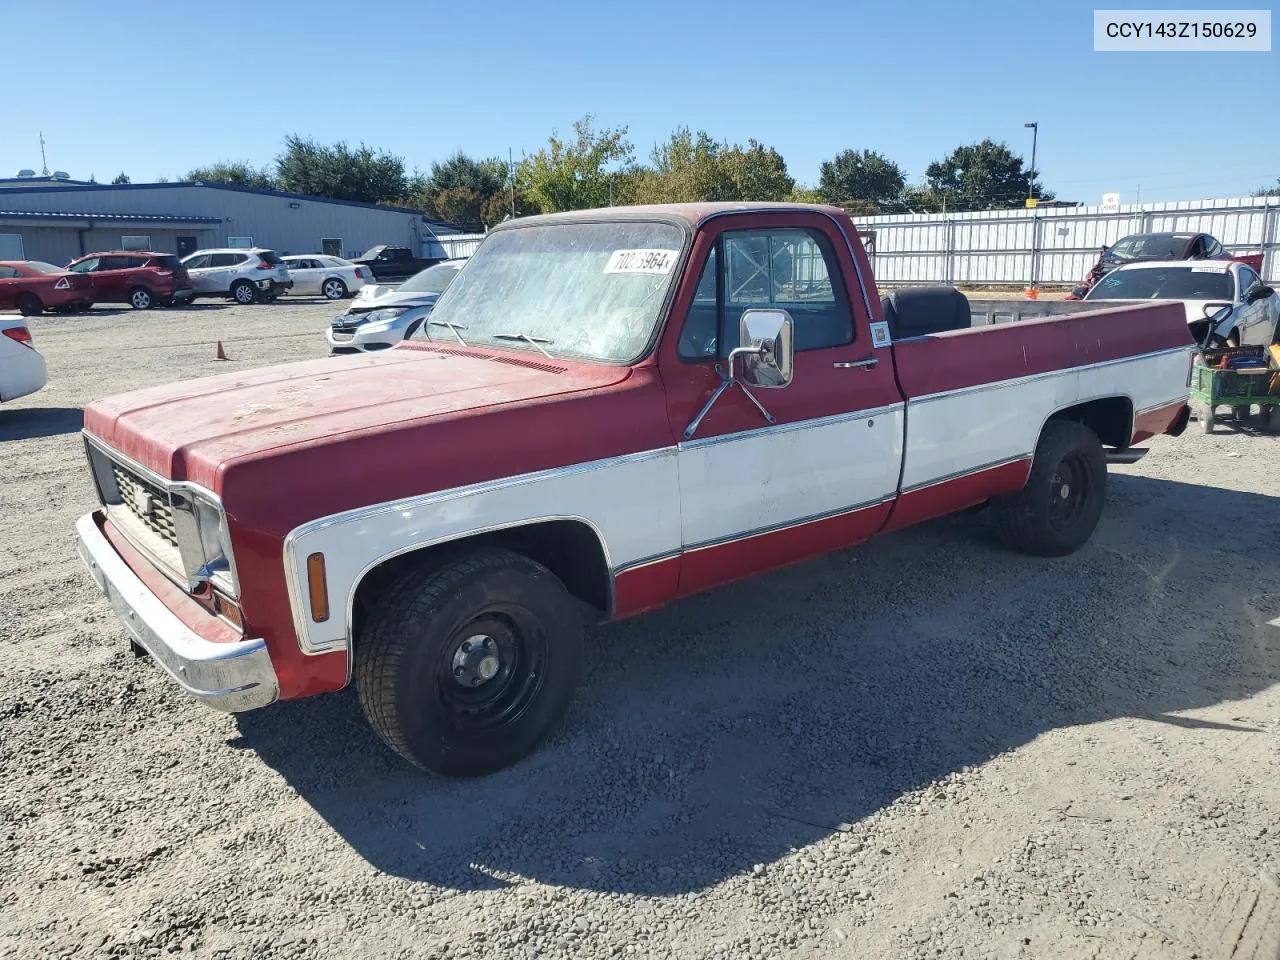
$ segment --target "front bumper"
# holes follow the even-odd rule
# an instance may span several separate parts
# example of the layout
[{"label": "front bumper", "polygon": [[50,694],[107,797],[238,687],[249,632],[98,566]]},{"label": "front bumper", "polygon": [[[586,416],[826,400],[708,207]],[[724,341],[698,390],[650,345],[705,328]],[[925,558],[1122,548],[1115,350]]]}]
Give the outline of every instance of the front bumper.
[{"label": "front bumper", "polygon": [[278,699],[278,683],[264,640],[249,639],[228,643],[217,643],[204,639],[183,623],[130,569],[98,527],[94,513],[83,515],[76,523],[78,554],[136,640],[188,694],[216,709],[228,712],[241,712],[263,707]]}]

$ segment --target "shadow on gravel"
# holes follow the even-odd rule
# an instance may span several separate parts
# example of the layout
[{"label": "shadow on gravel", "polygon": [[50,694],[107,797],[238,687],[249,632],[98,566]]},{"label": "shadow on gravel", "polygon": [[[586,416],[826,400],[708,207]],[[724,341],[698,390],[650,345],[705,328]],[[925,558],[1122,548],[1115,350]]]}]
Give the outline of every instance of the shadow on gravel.
[{"label": "shadow on gravel", "polygon": [[400,763],[367,729],[349,692],[240,716],[240,747],[256,751],[368,862],[385,873],[460,889],[501,886],[509,873],[572,887],[654,895],[696,891],[869,817],[918,787],[948,790],[945,777],[1059,728],[1121,717],[1142,717],[1191,728],[1203,738],[1225,725],[1168,715],[1246,696],[1280,679],[1280,576],[1280,499],[1127,475],[1112,474],[1108,509],[1093,542],[1073,557],[1045,562],[996,547],[984,516],[948,519],[682,603],[595,634],[579,698],[564,727],[540,752],[514,768],[480,781],[441,781]]},{"label": "shadow on gravel", "polygon": [[81,408],[41,407],[9,409],[0,408],[0,442],[55,436],[81,431],[83,425],[83,412]]}]

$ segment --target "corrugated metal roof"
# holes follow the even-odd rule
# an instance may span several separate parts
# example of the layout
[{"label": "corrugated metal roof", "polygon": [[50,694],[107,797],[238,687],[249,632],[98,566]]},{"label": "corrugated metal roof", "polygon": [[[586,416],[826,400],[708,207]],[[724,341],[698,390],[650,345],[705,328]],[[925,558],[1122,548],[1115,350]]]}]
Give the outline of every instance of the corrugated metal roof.
[{"label": "corrugated metal roof", "polygon": [[124,221],[138,223],[205,223],[214,224],[222,222],[219,217],[154,214],[94,213],[88,212],[8,211],[0,210],[0,219],[30,219]]}]

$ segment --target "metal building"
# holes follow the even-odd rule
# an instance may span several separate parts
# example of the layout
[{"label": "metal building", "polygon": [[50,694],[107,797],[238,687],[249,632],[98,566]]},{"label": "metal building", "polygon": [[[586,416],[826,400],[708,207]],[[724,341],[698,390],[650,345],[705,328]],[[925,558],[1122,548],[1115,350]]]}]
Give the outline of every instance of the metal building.
[{"label": "metal building", "polygon": [[61,265],[84,254],[111,249],[146,249],[184,255],[197,249],[228,246],[263,246],[281,254],[320,253],[354,258],[377,244],[407,245],[420,257],[448,256],[438,237],[459,234],[457,227],[430,219],[411,209],[336,200],[220,184],[174,183],[103,185],[58,179],[24,177],[0,180],[0,260],[21,259],[41,260]]}]

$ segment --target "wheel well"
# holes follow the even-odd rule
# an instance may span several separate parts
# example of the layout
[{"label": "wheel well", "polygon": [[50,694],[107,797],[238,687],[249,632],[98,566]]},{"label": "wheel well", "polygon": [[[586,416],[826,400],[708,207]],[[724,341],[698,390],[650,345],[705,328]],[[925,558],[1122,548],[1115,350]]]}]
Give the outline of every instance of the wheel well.
[{"label": "wheel well", "polygon": [[367,604],[390,582],[410,569],[479,547],[499,547],[521,554],[548,568],[563,582],[569,593],[589,606],[602,617],[609,616],[612,604],[612,576],[601,539],[592,526],[580,520],[559,519],[542,521],[480,534],[425,547],[392,557],[366,572],[356,586],[353,607],[353,633],[358,634]]},{"label": "wheel well", "polygon": [[1127,397],[1111,397],[1077,404],[1054,413],[1049,419],[1074,421],[1090,428],[1097,434],[1103,445],[1123,449],[1128,447],[1132,436],[1133,420],[1133,404]]}]

